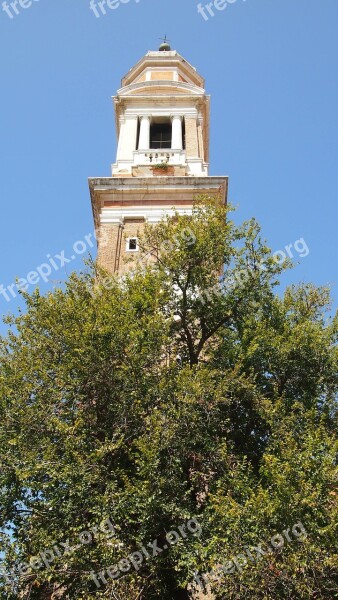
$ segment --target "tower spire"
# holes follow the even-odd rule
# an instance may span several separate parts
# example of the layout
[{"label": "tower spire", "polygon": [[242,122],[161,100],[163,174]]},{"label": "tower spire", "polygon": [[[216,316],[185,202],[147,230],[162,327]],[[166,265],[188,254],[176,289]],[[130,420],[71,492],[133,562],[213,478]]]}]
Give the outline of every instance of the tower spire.
[{"label": "tower spire", "polygon": [[159,50],[160,51],[171,51],[171,48],[169,43],[167,43],[171,40],[168,40],[166,34],[164,38],[159,38],[163,43],[160,45]]}]

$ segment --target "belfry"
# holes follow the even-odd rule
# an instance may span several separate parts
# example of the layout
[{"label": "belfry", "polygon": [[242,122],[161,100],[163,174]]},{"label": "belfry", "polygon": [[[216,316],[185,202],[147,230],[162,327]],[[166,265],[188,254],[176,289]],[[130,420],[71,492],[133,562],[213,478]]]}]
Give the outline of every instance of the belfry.
[{"label": "belfry", "polygon": [[201,194],[213,196],[220,195],[223,202],[227,201],[228,177],[209,177],[209,117],[210,97],[206,95],[204,80],[192,66],[165,41],[158,50],[149,52],[123,77],[121,87],[114,98],[117,139],[117,154],[110,177],[88,179],[98,243],[98,264],[111,273],[122,274],[133,267],[134,261],[138,259],[138,238],[145,223],[157,223],[166,215],[172,215],[176,211],[180,214],[191,214],[194,199]]}]

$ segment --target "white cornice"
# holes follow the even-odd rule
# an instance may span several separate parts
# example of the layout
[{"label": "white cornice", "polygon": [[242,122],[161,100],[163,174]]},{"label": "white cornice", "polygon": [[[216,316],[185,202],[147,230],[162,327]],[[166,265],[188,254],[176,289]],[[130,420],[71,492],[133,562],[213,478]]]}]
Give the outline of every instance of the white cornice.
[{"label": "white cornice", "polygon": [[165,215],[170,216],[174,216],[176,211],[180,215],[192,215],[192,207],[182,208],[178,208],[175,210],[172,208],[153,208],[130,209],[120,209],[122,208],[113,209],[103,208],[100,217],[100,223],[105,224],[109,223],[116,224],[123,224],[125,220],[132,219],[145,219],[145,221],[155,223],[161,221]]}]

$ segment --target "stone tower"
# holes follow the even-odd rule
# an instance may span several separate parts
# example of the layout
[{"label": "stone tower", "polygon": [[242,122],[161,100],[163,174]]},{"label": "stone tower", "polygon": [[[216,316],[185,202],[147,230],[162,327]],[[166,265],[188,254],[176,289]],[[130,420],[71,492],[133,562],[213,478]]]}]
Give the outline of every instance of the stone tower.
[{"label": "stone tower", "polygon": [[123,77],[121,87],[114,98],[117,136],[118,140],[116,161],[112,166],[112,176],[104,178],[90,178],[89,183],[98,247],[98,264],[111,273],[122,274],[133,267],[134,261],[138,259],[138,237],[145,223],[157,223],[167,214],[173,214],[175,210],[182,214],[191,214],[194,198],[200,194],[221,195],[223,202],[227,200],[227,177],[209,177],[209,113],[210,97],[205,93],[204,80],[192,66],[165,42],[157,52],[150,51]]}]

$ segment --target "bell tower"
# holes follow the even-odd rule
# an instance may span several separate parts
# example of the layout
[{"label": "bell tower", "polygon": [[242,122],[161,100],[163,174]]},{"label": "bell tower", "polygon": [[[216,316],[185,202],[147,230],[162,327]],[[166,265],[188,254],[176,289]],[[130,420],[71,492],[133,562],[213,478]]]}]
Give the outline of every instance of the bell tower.
[{"label": "bell tower", "polygon": [[184,58],[171,49],[166,39],[157,52],[150,51],[132,68],[122,80],[121,87],[114,98],[117,138],[118,142],[116,161],[112,166],[111,178],[89,178],[89,185],[98,244],[98,264],[111,273],[122,274],[133,267],[133,262],[138,259],[138,237],[146,222],[157,223],[167,214],[191,214],[194,198],[201,194],[215,195],[220,193],[224,204],[227,199],[227,177],[209,177],[209,114],[210,98],[205,92],[204,80]]}]

